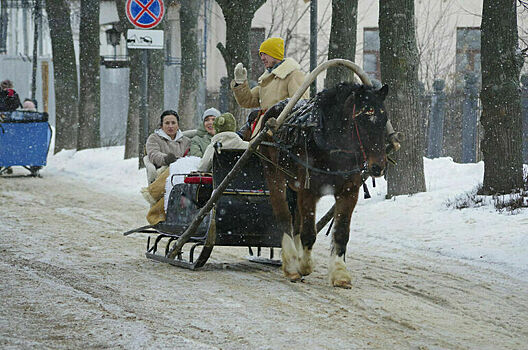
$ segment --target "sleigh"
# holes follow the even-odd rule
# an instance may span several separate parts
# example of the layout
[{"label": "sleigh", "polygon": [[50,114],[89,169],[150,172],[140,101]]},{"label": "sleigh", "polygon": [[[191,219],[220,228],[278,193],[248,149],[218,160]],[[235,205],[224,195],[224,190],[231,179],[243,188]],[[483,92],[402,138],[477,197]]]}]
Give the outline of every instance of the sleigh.
[{"label": "sleigh", "polygon": [[[150,234],[147,243],[146,258],[191,269],[202,267],[206,262],[215,246],[248,247],[250,261],[276,265],[281,263],[274,257],[274,248],[280,248],[282,236],[276,228],[269,198],[269,192],[265,183],[260,159],[255,154],[237,174],[216,204],[205,216],[187,243],[182,252],[171,258],[170,253],[176,240],[182,235],[199,212],[245,151],[228,149],[214,154],[212,174],[190,174],[185,177],[184,183],[173,185],[169,198],[166,213],[166,220],[157,224],[142,227],[123,233],[127,235],[138,232]],[[264,251],[268,251],[268,257],[263,257]]]},{"label": "sleigh", "polygon": [[30,172],[30,176],[39,176],[39,171],[46,163],[52,132],[51,128],[48,123],[48,114],[28,111],[14,111],[12,112],[0,112],[0,175],[7,173],[9,168],[15,166],[22,166]]}]

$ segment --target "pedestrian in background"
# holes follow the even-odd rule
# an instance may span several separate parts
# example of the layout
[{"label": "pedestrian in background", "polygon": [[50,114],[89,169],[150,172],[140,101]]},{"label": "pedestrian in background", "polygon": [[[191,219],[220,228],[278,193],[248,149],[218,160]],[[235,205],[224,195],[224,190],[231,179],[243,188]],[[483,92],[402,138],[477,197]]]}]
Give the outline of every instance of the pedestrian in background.
[{"label": "pedestrian in background", "polygon": [[18,109],[21,105],[19,97],[14,88],[12,81],[6,79],[0,83],[0,111],[5,111],[9,112]]},{"label": "pedestrian in background", "polygon": [[26,111],[36,112],[37,110],[36,105],[36,101],[32,100],[33,99],[26,98],[22,104],[22,109]]}]

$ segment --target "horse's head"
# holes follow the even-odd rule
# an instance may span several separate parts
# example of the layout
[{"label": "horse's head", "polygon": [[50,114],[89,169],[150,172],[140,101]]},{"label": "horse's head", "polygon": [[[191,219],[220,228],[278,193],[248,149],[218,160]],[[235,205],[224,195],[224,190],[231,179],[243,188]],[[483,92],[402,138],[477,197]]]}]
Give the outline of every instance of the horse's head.
[{"label": "horse's head", "polygon": [[368,166],[367,170],[369,174],[376,177],[382,176],[387,165],[386,148],[386,131],[387,115],[384,103],[385,98],[388,92],[388,86],[386,85],[377,90],[370,87],[366,87],[362,85],[358,89],[354,94],[349,96],[345,102],[345,107],[346,119],[350,118],[354,136],[359,144],[361,155]]},{"label": "horse's head", "polygon": [[321,132],[327,149],[332,149],[354,156],[354,162],[358,165],[367,164],[369,175],[376,176],[382,176],[387,163],[385,147],[387,116],[383,102],[388,92],[387,84],[378,90],[367,86],[349,83],[340,83],[336,87],[322,92],[320,96],[320,103],[322,114]]}]

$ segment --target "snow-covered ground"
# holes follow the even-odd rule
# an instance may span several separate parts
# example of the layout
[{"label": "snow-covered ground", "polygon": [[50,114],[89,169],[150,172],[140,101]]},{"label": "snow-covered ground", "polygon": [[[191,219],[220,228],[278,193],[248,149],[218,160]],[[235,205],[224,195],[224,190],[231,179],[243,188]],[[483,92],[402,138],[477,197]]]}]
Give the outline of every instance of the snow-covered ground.
[{"label": "snow-covered ground", "polygon": [[[65,151],[50,156],[41,178],[1,176],[0,181],[0,349],[41,348],[66,349],[116,348],[131,349],[157,349],[161,348],[242,350],[249,349],[423,349],[433,350],[502,349],[513,350],[524,349],[528,343],[528,272],[527,264],[528,210],[520,210],[516,215],[496,212],[491,202],[480,207],[460,210],[445,206],[447,202],[474,188],[482,180],[483,164],[459,165],[448,159],[424,160],[428,192],[385,200],[386,183],[378,178],[376,189],[371,187],[372,200],[360,199],[353,218],[347,253],[347,266],[352,276],[352,289],[331,288],[328,279],[329,237],[320,232],[313,250],[314,270],[302,283],[291,283],[276,266],[257,264],[247,261],[245,247],[215,247],[204,268],[192,271],[145,259],[146,233],[137,233],[124,238],[122,232],[144,225],[148,207],[138,190],[147,184],[145,170],[138,170],[137,159],[123,160],[123,146],[79,151]],[[318,216],[323,215],[333,202],[332,197],[324,197],[318,207]],[[28,174],[25,169],[14,167],[14,175]]]},{"label": "snow-covered ground", "polygon": [[[484,168],[483,162],[475,164],[458,164],[447,158],[424,159],[427,192],[409,196],[398,196],[386,201],[386,181],[378,178],[374,189],[368,181],[372,198],[364,201],[361,196],[353,216],[349,246],[360,246],[365,243],[379,247],[379,254],[393,255],[393,246],[398,246],[434,252],[441,255],[464,259],[470,263],[485,264],[528,281],[528,209],[522,209],[513,214],[506,212],[499,213],[493,206],[491,198],[487,198],[487,203],[477,208],[459,209],[448,207],[447,203],[472,190],[482,181]],[[41,172],[43,176],[63,175],[88,182],[105,191],[111,191],[118,194],[138,194],[140,188],[146,185],[145,169],[138,170],[138,158],[123,160],[124,148],[120,146],[79,151],[63,151],[48,158],[48,164]],[[333,197],[327,196],[322,199],[318,206],[318,216],[323,215],[333,203]],[[318,240],[328,240],[328,238],[320,234]]]}]

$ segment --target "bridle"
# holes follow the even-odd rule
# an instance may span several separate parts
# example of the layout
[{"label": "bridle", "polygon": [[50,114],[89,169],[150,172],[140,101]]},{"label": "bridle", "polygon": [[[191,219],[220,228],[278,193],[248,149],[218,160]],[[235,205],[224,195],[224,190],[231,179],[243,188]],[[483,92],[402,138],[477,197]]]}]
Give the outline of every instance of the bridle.
[{"label": "bridle", "polygon": [[354,102],[352,114],[352,119],[353,119],[357,137],[361,153],[362,153],[363,159],[363,166],[366,170],[367,166],[367,158],[365,150],[361,139],[357,122],[356,117],[357,119],[357,115],[355,113],[356,105]]}]

